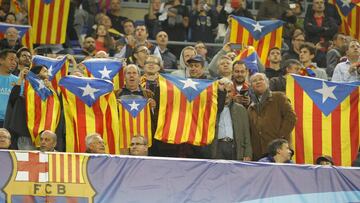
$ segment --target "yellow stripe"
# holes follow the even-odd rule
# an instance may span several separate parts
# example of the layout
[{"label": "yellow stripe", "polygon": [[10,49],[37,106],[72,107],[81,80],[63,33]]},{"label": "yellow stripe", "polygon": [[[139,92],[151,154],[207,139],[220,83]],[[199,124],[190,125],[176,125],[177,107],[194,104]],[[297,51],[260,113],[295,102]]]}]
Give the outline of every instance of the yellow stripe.
[{"label": "yellow stripe", "polygon": [[[291,75],[287,75],[289,76],[286,76],[286,95],[289,99],[291,103],[292,108],[295,109],[294,102],[294,80],[292,76]],[[290,147],[291,149],[295,150],[295,128],[294,128],[291,134],[290,143],[289,141]],[[299,122],[299,120],[296,121]]]},{"label": "yellow stripe", "polygon": [[340,127],[341,131],[341,161],[342,159],[341,165],[344,166],[351,166],[352,162],[351,157],[351,148],[350,129],[350,113],[351,109],[350,102],[350,96],[348,96],[341,104],[341,123]]},{"label": "yellow stripe", "polygon": [[46,38],[48,26],[49,12],[49,6],[50,8],[49,4],[45,4],[44,2],[44,7],[43,18],[41,23],[42,28],[42,32],[40,33],[41,35],[41,39],[40,43],[43,44],[47,43],[46,42]]},{"label": "yellow stripe", "polygon": [[130,128],[130,122],[132,122],[132,120],[130,120],[131,115],[130,114],[124,107],[123,111],[124,111],[125,118],[124,116],[125,122],[125,127],[126,125],[125,131],[126,129],[125,133],[126,131],[126,140],[128,144],[128,148],[130,145],[129,146],[131,139],[130,140],[131,135]]},{"label": "yellow stripe", "polygon": [[65,28],[67,27],[68,17],[70,4],[70,0],[63,0],[65,1],[63,13],[62,28],[61,39],[60,43],[64,43],[65,41],[66,34],[66,30]]},{"label": "yellow stripe", "polygon": [[61,166],[60,161],[60,154],[56,154],[55,156],[56,162],[56,167],[57,165],[56,170],[57,168],[56,173],[56,182],[60,182],[60,176],[61,178],[60,169],[59,165],[60,166]]},{"label": "yellow stripe", "polygon": [[[181,142],[186,142],[184,141],[188,140],[188,136],[190,135],[190,128],[192,121],[192,114],[190,113],[186,113],[185,115],[183,129],[183,134],[181,140]],[[194,104],[193,102],[189,102],[187,99],[186,102],[187,107],[186,112],[193,112],[193,108]]]},{"label": "yellow stripe", "polygon": [[276,29],[276,41],[275,46],[281,49],[282,45],[282,39],[283,27],[281,26],[280,28]]},{"label": "yellow stripe", "polygon": [[108,106],[108,103],[105,95],[99,98],[99,102],[101,111],[103,114],[102,120],[103,130],[102,137],[105,144],[105,152],[108,153],[109,153],[109,146],[114,143],[109,143],[109,141],[107,131],[106,125],[107,123],[105,115],[107,106]]},{"label": "yellow stripe", "polygon": [[95,125],[96,125],[95,120],[95,116],[94,112],[92,108],[86,105],[83,106],[85,106],[86,122],[86,134],[89,133],[97,132],[94,130],[96,130]]},{"label": "yellow stripe", "polygon": [[249,44],[249,40],[250,34],[245,27],[243,30],[243,35],[241,40],[241,44],[242,42],[243,46],[247,46],[252,44]]},{"label": "yellow stripe", "polygon": [[[111,129],[114,136],[115,153],[118,154],[120,153],[119,147],[120,145],[119,128],[120,130],[119,119],[118,108],[114,108],[115,106],[117,107],[117,102],[115,94],[112,92],[109,98],[109,105],[108,107],[110,111],[111,115],[111,120],[112,118],[111,125],[112,129]],[[107,122],[109,122],[108,120]]]},{"label": "yellow stripe", "polygon": [[303,108],[303,120],[307,122],[303,122],[303,126],[304,144],[304,155],[305,163],[309,163],[309,164],[313,163],[313,138],[312,127],[313,129],[312,122],[313,122],[312,115],[312,107],[313,103],[311,98],[304,92],[303,101],[303,105],[304,107],[309,106],[309,108]]},{"label": "yellow stripe", "polygon": [[29,9],[31,4],[34,4],[34,11],[33,18],[32,22],[29,22],[33,24],[31,25],[33,30],[32,35],[33,35],[33,39],[37,39],[37,35],[41,33],[37,33],[37,30],[40,25],[39,24],[39,12],[41,0],[36,0],[32,1],[28,1],[28,3]]},{"label": "yellow stripe", "polygon": [[77,136],[78,135],[74,134],[74,131],[77,127],[78,126],[74,126],[74,122],[73,122],[76,118],[76,102],[74,94],[73,94],[69,91],[65,90],[68,98],[68,100],[67,101],[63,95],[64,114],[66,125],[66,151],[69,152],[74,152],[75,146],[75,136]]},{"label": "yellow stripe", "polygon": [[[270,33],[266,35],[265,35],[263,39],[264,40],[263,44],[262,51],[261,53],[258,53],[262,64],[265,64],[267,59],[268,52],[271,47],[270,48],[271,33]],[[256,46],[258,46],[257,44]]]},{"label": "yellow stripe", "polygon": [[172,113],[172,117],[169,132],[169,143],[174,143],[175,139],[175,137],[178,126],[179,112],[181,111],[180,106],[180,98],[181,92],[174,84],[174,96],[172,104],[171,103],[171,101],[169,101],[170,104],[167,105],[171,105],[172,105],[173,109]]},{"label": "yellow stripe", "polygon": [[79,155],[79,159],[80,163],[79,165],[79,169],[80,183],[84,183],[85,182],[83,176],[84,175],[86,175],[82,173],[83,169],[82,171],[83,165],[84,163],[85,165],[84,160],[84,155]]},{"label": "yellow stripe", "polygon": [[112,83],[113,81],[114,87],[114,91],[117,90],[121,89],[119,81],[119,74],[116,74],[114,77]]},{"label": "yellow stripe", "polygon": [[237,43],[237,34],[239,23],[233,18],[231,18],[231,24],[230,39],[230,43]]},{"label": "yellow stripe", "polygon": [[119,130],[120,140],[120,148],[124,148],[124,136],[126,136],[122,133],[124,126],[122,126],[123,116],[122,118],[122,113],[123,109],[120,103],[118,104],[119,118],[119,126],[120,126]]},{"label": "yellow stripe", "polygon": [[147,118],[148,134],[148,147],[151,147],[152,145],[152,127],[151,127],[152,125],[150,111],[150,105],[148,104],[147,103],[148,107],[147,112],[148,118]]},{"label": "yellow stripe", "polygon": [[72,177],[71,175],[72,178],[71,181],[72,183],[76,183],[76,156],[80,156],[79,155],[71,154],[71,164],[72,162],[71,167],[72,165],[71,170]]},{"label": "yellow stripe", "polygon": [[27,108],[27,113],[28,123],[27,121],[29,131],[33,141],[35,140],[35,136],[33,133],[33,131],[35,123],[35,110],[34,105],[35,107],[35,102],[34,95],[35,93],[29,82],[27,90],[27,104],[28,110]]},{"label": "yellow stripe", "polygon": [[[165,122],[166,109],[167,101],[167,96],[165,93],[164,96],[160,96],[159,113],[157,127],[157,129],[154,137],[159,140],[162,140],[163,130],[163,129]],[[165,79],[161,76],[159,76],[159,84],[160,92],[167,92],[166,82],[164,81]]]},{"label": "yellow stripe", "polygon": [[218,82],[214,82],[212,86],[213,95],[212,96],[212,107],[210,111],[210,118],[208,127],[208,131],[207,136],[208,136],[207,140],[207,144],[210,144],[213,140],[215,135],[215,131],[216,119],[218,109],[217,108],[217,96],[218,98],[217,92],[218,86]]},{"label": "yellow stripe", "polygon": [[[45,129],[45,123],[46,117],[45,117],[46,115],[47,105],[46,101],[41,100],[40,96],[39,99],[41,102],[41,107],[40,121],[39,125],[38,132],[40,132]],[[37,109],[38,112],[40,109]]]},{"label": "yellow stripe", "polygon": [[147,109],[142,109],[142,110],[138,115],[140,123],[138,124],[140,124],[139,127],[138,132],[143,135],[147,136],[149,135],[145,135],[145,129],[144,131],[145,127],[145,110]]},{"label": "yellow stripe", "polygon": [[57,33],[57,28],[58,22],[56,18],[55,17],[58,13],[59,15],[60,9],[60,1],[58,0],[53,1],[55,2],[51,2],[55,4],[54,7],[54,13],[52,13],[53,17],[51,25],[51,35],[50,42],[55,42]]},{"label": "yellow stripe", "polygon": [[53,92],[54,98],[54,108],[52,116],[52,124],[51,129],[54,133],[55,132],[59,122],[60,116],[60,102],[58,97],[55,92]]},{"label": "yellow stripe", "polygon": [[53,170],[53,160],[55,155],[51,154],[49,154],[49,161],[48,159],[49,168],[48,172],[49,172],[48,176],[49,178],[49,182],[54,182],[53,177],[54,170],[53,172],[52,168]]},{"label": "yellow stripe", "polygon": [[[206,104],[207,94],[206,90],[205,90],[201,92],[199,96],[200,100],[199,111],[197,116],[198,118],[196,125],[196,132],[195,136],[194,145],[200,145],[201,140],[203,131],[203,119],[205,115],[206,109]],[[186,111],[189,112],[191,111]]]},{"label": "yellow stripe", "polygon": [[325,155],[332,155],[332,127],[331,129],[332,123],[332,116],[330,113],[327,117],[322,113],[321,112],[322,116],[322,137],[322,154]]},{"label": "yellow stripe", "polygon": [[64,164],[61,166],[59,167],[62,167],[64,172],[64,182],[67,183],[69,182],[69,166],[68,164],[69,154],[63,154],[63,159],[64,163],[63,161]]}]

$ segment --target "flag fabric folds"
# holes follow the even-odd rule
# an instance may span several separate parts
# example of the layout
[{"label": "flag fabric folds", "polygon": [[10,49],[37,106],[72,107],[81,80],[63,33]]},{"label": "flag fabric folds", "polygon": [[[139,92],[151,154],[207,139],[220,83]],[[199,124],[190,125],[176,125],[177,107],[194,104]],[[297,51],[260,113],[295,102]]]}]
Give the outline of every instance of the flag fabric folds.
[{"label": "flag fabric folds", "polygon": [[359,145],[359,107],[359,85],[343,83],[336,83],[314,78],[295,75],[290,75],[287,79],[286,93],[291,101],[297,116],[298,120],[292,135],[292,142],[295,153],[294,158],[295,162],[301,164],[311,164],[315,163],[316,158],[322,155],[329,155],[333,157],[335,165],[347,166],[351,166],[352,162],[356,157]]},{"label": "flag fabric folds", "polygon": [[0,23],[0,39],[4,39],[4,35],[7,29],[11,27],[15,28],[19,33],[19,38],[21,41],[22,45],[26,47],[30,50],[34,49],[33,48],[33,42],[31,34],[31,26],[25,25],[19,25],[4,23]]},{"label": "flag fabric folds", "polygon": [[110,81],[101,79],[70,76],[66,76],[60,80],[59,86],[60,85],[63,96],[63,101],[66,129],[66,151],[71,152],[85,152],[86,147],[85,140],[86,135],[93,133],[99,133],[102,137],[106,145],[106,153],[119,154],[119,137],[118,114],[115,94],[113,91],[113,85]]},{"label": "flag fabric folds", "polygon": [[39,144],[39,133],[44,130],[50,130],[55,132],[59,122],[60,114],[60,101],[55,91],[46,87],[43,81],[38,78],[35,74],[30,71],[27,75],[24,87],[24,92],[26,112],[26,118],[27,124],[32,140],[36,145]]},{"label": "flag fabric folds", "polygon": [[45,65],[48,69],[49,81],[51,81],[53,88],[58,92],[60,92],[60,87],[59,89],[58,84],[61,78],[66,76],[68,73],[69,67],[69,63],[65,55],[64,57],[59,59],[55,59],[38,55],[37,55],[33,57],[33,65]]},{"label": "flag fabric folds", "polygon": [[65,42],[67,25],[70,5],[70,0],[32,0],[28,2],[28,13],[30,25],[32,26],[32,31],[33,39],[35,44],[61,44]]},{"label": "flag fabric folds", "polygon": [[155,139],[174,144],[187,143],[198,146],[210,144],[214,138],[217,109],[217,101],[218,81],[183,78],[171,75],[164,74],[159,77],[159,83],[161,95],[159,106],[159,114],[157,126],[157,130],[155,134]]},{"label": "flag fabric folds", "polygon": [[260,61],[257,53],[254,47],[250,46],[248,46],[248,47],[244,49],[235,57],[234,61],[242,60],[250,71],[251,75],[254,73],[259,71],[258,64],[259,60]]},{"label": "flag fabric folds", "polygon": [[256,50],[261,60],[261,64],[266,64],[267,56],[270,48],[275,47],[281,48],[282,42],[283,21],[279,20],[256,21],[245,17],[231,16],[230,31],[230,42],[235,43],[242,44],[243,47],[252,45]]},{"label": "flag fabric folds", "polygon": [[340,27],[340,32],[341,32],[354,38],[358,40],[360,40],[360,2],[356,0],[351,1],[353,2],[348,1],[336,0],[331,0],[328,2],[334,4],[341,18],[342,22],[341,26]]},{"label": "flag fabric folds", "polygon": [[146,98],[123,99],[123,97],[118,104],[119,114],[119,120],[120,148],[123,149],[130,148],[131,138],[134,135],[142,135],[147,138],[148,142],[148,147],[151,147],[152,142],[152,138],[151,121],[150,107]]},{"label": "flag fabric folds", "polygon": [[123,65],[121,61],[110,59],[88,59],[90,60],[86,60],[82,63],[86,68],[87,72],[87,76],[102,79],[106,79],[112,81],[114,85],[114,90],[118,90],[122,88],[124,84],[124,76]]}]

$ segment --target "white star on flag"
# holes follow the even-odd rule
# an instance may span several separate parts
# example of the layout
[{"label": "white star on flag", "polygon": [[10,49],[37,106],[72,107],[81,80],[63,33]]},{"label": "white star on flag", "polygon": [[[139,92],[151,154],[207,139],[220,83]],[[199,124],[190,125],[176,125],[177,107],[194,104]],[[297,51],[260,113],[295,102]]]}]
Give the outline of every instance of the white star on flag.
[{"label": "white star on flag", "polygon": [[83,90],[83,94],[82,95],[83,97],[89,95],[92,99],[96,100],[95,99],[94,93],[99,91],[99,89],[92,88],[89,84],[88,82],[86,86],[87,87],[78,87]]},{"label": "white star on flag", "polygon": [[36,80],[37,83],[39,84],[38,89],[39,90],[43,89],[44,88],[45,88],[44,82],[40,80]]},{"label": "white star on flag", "polygon": [[254,32],[257,31],[261,32],[263,27],[265,26],[261,26],[259,22],[255,23],[257,24],[252,24],[253,27],[254,25],[254,31],[253,29]]},{"label": "white star on flag", "polygon": [[193,81],[193,80],[188,78],[187,80],[180,80],[180,82],[182,82],[184,84],[183,89],[190,87],[197,91],[197,89],[196,85],[200,83]]},{"label": "white star on flag", "polygon": [[110,79],[110,75],[109,75],[112,71],[113,70],[108,70],[106,66],[104,66],[104,69],[99,71],[100,74],[101,72],[101,77],[102,79],[106,78]]},{"label": "white star on flag", "polygon": [[135,110],[139,111],[138,110],[138,106],[141,104],[139,104],[134,101],[130,104],[128,105],[131,107],[130,111]]},{"label": "white star on flag", "polygon": [[50,76],[50,77],[54,75],[52,74],[53,70],[53,66],[51,65],[48,70],[48,76]]},{"label": "white star on flag", "polygon": [[350,8],[350,6],[351,0],[341,0],[342,2],[342,6],[340,7],[346,7]]},{"label": "white star on flag", "polygon": [[329,87],[324,81],[322,84],[322,88],[320,89],[315,90],[315,92],[322,94],[322,103],[325,103],[328,98],[331,98],[337,100],[337,99],[333,92],[335,90],[336,86]]}]

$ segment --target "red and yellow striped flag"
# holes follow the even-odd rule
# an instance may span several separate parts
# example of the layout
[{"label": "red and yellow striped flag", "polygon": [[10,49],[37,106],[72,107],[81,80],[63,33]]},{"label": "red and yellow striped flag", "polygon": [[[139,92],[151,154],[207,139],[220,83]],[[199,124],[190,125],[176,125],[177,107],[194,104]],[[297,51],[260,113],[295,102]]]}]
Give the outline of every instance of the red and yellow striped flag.
[{"label": "red and yellow striped flag", "polygon": [[65,42],[66,36],[66,31],[68,19],[70,4],[70,0],[29,0],[28,3],[28,13],[30,25],[32,26],[32,31],[33,39],[35,44],[61,44]]},{"label": "red and yellow striped flag", "polygon": [[26,112],[26,119],[29,132],[31,136],[33,142],[37,145],[39,145],[39,133],[44,130],[50,130],[53,132],[55,132],[59,122],[60,114],[60,101],[55,91],[49,89],[44,86],[43,82],[30,72],[27,76],[24,87],[24,92]]},{"label": "red and yellow striped flag", "polygon": [[0,39],[3,39],[6,31],[8,28],[12,27],[18,30],[22,45],[26,47],[31,51],[33,50],[33,42],[31,32],[31,27],[27,25],[19,25],[4,23],[0,23]]},{"label": "red and yellow striped flag", "polygon": [[305,163],[309,164],[313,164],[319,156],[324,155],[332,156],[335,165],[347,166],[351,166],[352,162],[356,157],[359,146],[359,128],[360,120],[359,85],[352,85],[344,83],[335,83],[309,77],[291,75],[287,79],[286,93],[290,100],[296,113],[298,120],[292,135],[292,142],[295,153],[294,158],[295,162],[301,164]]},{"label": "red and yellow striped flag", "polygon": [[152,135],[150,107],[146,98],[136,99],[121,99],[118,105],[119,111],[119,123],[120,127],[119,131],[120,137],[120,148],[123,149],[129,148],[130,146],[132,136],[137,135],[143,135],[148,141],[148,147],[151,147],[152,143]]},{"label": "red and yellow striped flag", "polygon": [[231,16],[230,31],[230,42],[233,43],[242,44],[243,47],[248,46],[252,46],[256,49],[257,53],[260,58],[262,64],[266,64],[267,56],[270,48],[276,47],[281,48],[282,46],[282,41],[283,21],[278,20],[255,21],[248,18],[235,16]]},{"label": "red and yellow striped flag", "polygon": [[187,143],[198,146],[210,144],[214,138],[217,109],[217,99],[218,83],[217,81],[183,78],[165,74],[159,77],[159,83],[161,95],[160,99],[157,129],[155,135],[155,139],[168,143],[174,144]]},{"label": "red and yellow striped flag", "polygon": [[87,78],[71,76],[66,76],[60,80],[59,84],[63,95],[63,101],[66,129],[66,152],[85,152],[86,148],[85,141],[85,137],[90,133],[99,133],[102,137],[106,145],[106,153],[117,154],[119,153],[119,126],[117,104],[115,95],[113,91],[113,85],[110,81],[93,78]]},{"label": "red and yellow striped flag", "polygon": [[339,26],[339,31],[354,38],[358,40],[360,40],[360,5],[359,1],[355,1],[349,2],[338,0],[329,0],[329,3],[334,4],[341,18],[342,22],[340,28]]}]

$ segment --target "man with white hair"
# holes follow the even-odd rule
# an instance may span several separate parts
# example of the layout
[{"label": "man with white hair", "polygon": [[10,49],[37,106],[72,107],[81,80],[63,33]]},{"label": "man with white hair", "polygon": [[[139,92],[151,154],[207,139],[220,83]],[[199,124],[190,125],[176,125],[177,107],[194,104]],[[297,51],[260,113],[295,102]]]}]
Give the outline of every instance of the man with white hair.
[{"label": "man with white hair", "polygon": [[57,135],[53,132],[49,130],[46,130],[40,133],[40,151],[43,152],[53,152],[57,151],[55,149],[57,142]]},{"label": "man with white hair", "polygon": [[0,128],[0,149],[9,149],[11,142],[11,135],[8,130],[4,128]]},{"label": "man with white hair", "polygon": [[130,155],[139,156],[147,156],[148,154],[148,140],[142,135],[134,135],[131,139],[131,141],[129,153]]},{"label": "man with white hair", "polygon": [[251,138],[254,160],[261,158],[267,153],[267,146],[273,139],[282,138],[290,142],[290,134],[294,127],[296,122],[296,116],[289,100],[283,92],[272,92],[269,88],[269,81],[265,74],[261,73],[256,73],[250,77],[250,84],[254,94],[252,97],[252,102],[249,107],[248,110],[250,125]]},{"label": "man with white hair", "polygon": [[4,35],[4,39],[0,40],[0,49],[11,49],[16,51],[22,47],[22,46],[19,40],[19,31],[14,27],[9,27],[6,31]]},{"label": "man with white hair", "polygon": [[106,153],[105,150],[105,144],[100,134],[96,133],[92,133],[92,134],[87,135],[85,140],[86,144],[86,153],[93,153],[102,154]]}]

